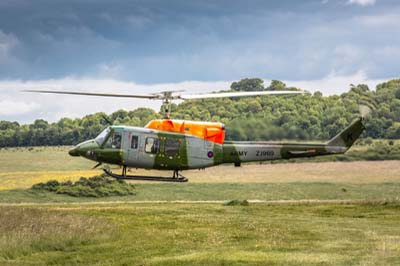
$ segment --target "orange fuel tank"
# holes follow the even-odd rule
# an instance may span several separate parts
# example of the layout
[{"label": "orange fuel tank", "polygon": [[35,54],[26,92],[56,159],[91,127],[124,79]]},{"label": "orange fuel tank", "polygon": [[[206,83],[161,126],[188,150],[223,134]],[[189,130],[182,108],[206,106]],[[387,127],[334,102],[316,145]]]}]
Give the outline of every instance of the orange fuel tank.
[{"label": "orange fuel tank", "polygon": [[225,134],[225,127],[223,123],[213,122],[191,121],[180,120],[164,119],[160,119],[151,121],[144,127],[158,130],[190,134],[213,142],[221,144],[224,142]]}]

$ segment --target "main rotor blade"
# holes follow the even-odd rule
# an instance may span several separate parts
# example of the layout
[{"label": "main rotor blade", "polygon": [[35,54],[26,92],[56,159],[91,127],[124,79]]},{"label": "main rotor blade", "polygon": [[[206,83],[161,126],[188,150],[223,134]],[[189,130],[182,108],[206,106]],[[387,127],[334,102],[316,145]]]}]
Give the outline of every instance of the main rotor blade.
[{"label": "main rotor blade", "polygon": [[134,98],[153,99],[161,99],[159,95],[150,95],[152,94],[146,95],[142,95],[122,94],[118,94],[98,93],[93,93],[81,92],[63,91],[59,91],[41,90],[23,90],[26,92],[44,93],[53,94],[60,94],[77,95],[94,96],[111,97],[130,98]]},{"label": "main rotor blade", "polygon": [[239,97],[257,96],[262,95],[281,95],[298,94],[302,94],[305,92],[301,91],[252,91],[248,92],[237,92],[217,93],[202,94],[186,95],[182,95],[178,96],[178,98],[183,99],[194,99],[213,98],[223,98],[228,97],[226,98]]},{"label": "main rotor blade", "polygon": [[81,95],[90,96],[110,97],[131,98],[154,99],[157,100],[174,100],[179,99],[186,100],[193,99],[216,98],[221,98],[244,97],[266,95],[282,95],[299,94],[303,94],[303,91],[260,91],[238,92],[214,93],[203,94],[183,95],[171,95],[175,91],[167,91],[159,93],[147,94],[135,95],[137,94],[119,94],[99,93],[64,91],[40,90],[23,90],[26,92],[44,93],[53,94]]}]

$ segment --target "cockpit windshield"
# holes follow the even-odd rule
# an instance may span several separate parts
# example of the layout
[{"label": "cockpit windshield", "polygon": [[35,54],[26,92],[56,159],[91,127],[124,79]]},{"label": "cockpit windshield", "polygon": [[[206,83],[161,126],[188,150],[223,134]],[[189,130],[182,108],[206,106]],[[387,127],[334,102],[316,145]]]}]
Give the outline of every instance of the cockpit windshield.
[{"label": "cockpit windshield", "polygon": [[110,132],[110,128],[108,127],[102,131],[95,139],[95,141],[96,141],[98,145],[102,145],[104,141]]}]

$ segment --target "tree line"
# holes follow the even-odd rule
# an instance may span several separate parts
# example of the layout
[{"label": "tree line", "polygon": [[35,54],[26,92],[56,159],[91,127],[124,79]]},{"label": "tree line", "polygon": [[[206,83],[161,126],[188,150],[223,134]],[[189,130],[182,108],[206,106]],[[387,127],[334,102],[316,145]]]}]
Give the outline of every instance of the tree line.
[{"label": "tree line", "polygon": [[[306,93],[302,95],[207,99],[185,101],[179,104],[172,104],[172,117],[178,119],[212,121],[219,121],[226,124],[227,140],[273,140],[284,139],[317,140],[328,139],[348,125],[355,117],[359,116],[359,105],[369,106],[372,111],[366,120],[367,129],[362,137],[395,139],[400,138],[400,79],[394,79],[378,85],[375,90],[371,90],[364,84],[350,87],[348,91],[340,95],[323,96],[322,92]],[[0,121],[0,147],[58,145],[72,145],[97,136],[108,124],[107,120],[116,125],[144,126],[150,120],[162,117],[162,113],[148,108],[139,108],[131,111],[119,110],[109,115],[102,113],[91,114],[79,119],[63,118],[56,122],[50,123],[42,119],[35,120],[32,124],[21,125],[17,122],[5,121]],[[290,90],[298,90],[293,87],[288,87],[283,82],[274,80],[268,86],[264,86],[262,79],[250,78],[231,83],[231,91]]]}]

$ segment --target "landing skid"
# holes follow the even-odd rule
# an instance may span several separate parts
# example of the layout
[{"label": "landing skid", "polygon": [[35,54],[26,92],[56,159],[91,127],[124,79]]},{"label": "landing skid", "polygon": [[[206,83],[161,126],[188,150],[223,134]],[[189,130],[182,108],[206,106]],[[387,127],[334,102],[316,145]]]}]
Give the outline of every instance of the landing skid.
[{"label": "landing skid", "polygon": [[103,169],[104,172],[111,177],[118,179],[134,180],[149,181],[153,181],[172,182],[187,182],[188,180],[187,178],[179,174],[178,171],[174,171],[173,177],[168,178],[168,177],[147,176],[138,176],[126,175],[126,169],[123,169],[123,175],[118,175],[113,173],[108,169]]}]

